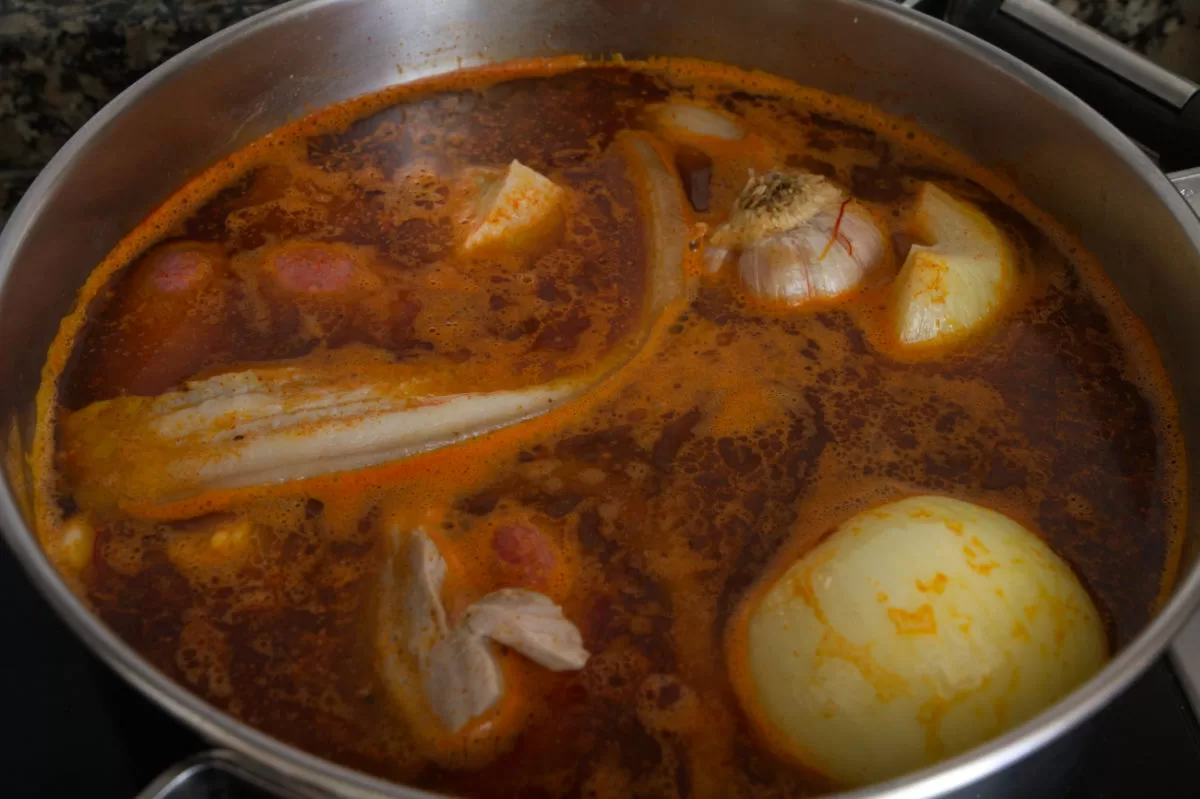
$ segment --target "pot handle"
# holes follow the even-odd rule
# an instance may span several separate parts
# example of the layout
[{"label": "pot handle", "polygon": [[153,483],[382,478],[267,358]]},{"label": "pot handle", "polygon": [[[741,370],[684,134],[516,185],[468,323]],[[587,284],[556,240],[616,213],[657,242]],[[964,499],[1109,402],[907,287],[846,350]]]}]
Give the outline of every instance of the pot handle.
[{"label": "pot handle", "polygon": [[175,764],[161,774],[140,792],[135,799],[209,799],[214,796],[241,795],[245,794],[263,799],[329,799],[333,795],[305,786],[298,786],[230,750],[214,749],[197,754]]},{"label": "pot handle", "polygon": [[1168,177],[1179,191],[1195,213],[1200,217],[1200,167],[1169,173]]},{"label": "pot handle", "polygon": [[[1161,67],[1140,54],[1075,19],[1044,0],[950,0],[942,15],[947,21],[991,43],[1052,78],[1102,114],[1134,140],[1157,156],[1163,169],[1172,170],[1200,164],[1200,86]],[[939,0],[916,0],[916,9],[938,15]]]}]

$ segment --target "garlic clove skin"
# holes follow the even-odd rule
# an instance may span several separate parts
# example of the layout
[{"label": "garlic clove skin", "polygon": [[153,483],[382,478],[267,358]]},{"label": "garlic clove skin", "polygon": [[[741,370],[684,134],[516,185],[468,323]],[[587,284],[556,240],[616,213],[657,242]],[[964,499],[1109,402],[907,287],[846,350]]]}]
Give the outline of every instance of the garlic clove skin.
[{"label": "garlic clove skin", "polygon": [[787,231],[805,224],[818,214],[831,208],[835,209],[847,199],[844,191],[834,183],[821,176],[809,173],[774,171],[760,175],[752,175],[734,203],[728,220],[715,230],[710,238],[711,247],[730,250],[747,247],[772,234]]},{"label": "garlic clove skin", "polygon": [[856,203],[850,202],[838,210],[830,209],[820,212],[805,224],[785,232],[773,234],[743,250],[738,260],[739,277],[746,291],[761,299],[797,306],[813,301],[834,299],[852,292],[861,286],[872,271],[886,259],[886,244],[882,231],[868,212]]},{"label": "garlic clove skin", "polygon": [[703,258],[707,272],[718,272],[731,257],[736,261],[740,282],[747,292],[758,299],[799,307],[811,302],[837,298],[858,289],[872,272],[888,260],[889,252],[884,231],[868,209],[847,196],[840,187],[818,174],[774,172],[752,177],[735,202],[728,221],[716,229],[710,238]]}]

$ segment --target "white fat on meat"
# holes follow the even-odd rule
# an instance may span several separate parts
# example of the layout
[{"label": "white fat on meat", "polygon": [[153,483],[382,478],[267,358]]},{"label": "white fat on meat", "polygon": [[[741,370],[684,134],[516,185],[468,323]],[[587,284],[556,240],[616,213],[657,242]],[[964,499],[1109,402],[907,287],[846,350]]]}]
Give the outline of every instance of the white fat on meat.
[{"label": "white fat on meat", "polygon": [[564,617],[562,609],[544,594],[524,589],[503,589],[487,595],[469,608],[461,624],[477,636],[489,638],[513,649],[540,665],[553,671],[566,671],[582,669],[590,655],[583,646],[581,634],[576,626]]},{"label": "white fat on meat", "polygon": [[462,729],[473,719],[483,715],[500,701],[504,692],[503,675],[487,640],[459,626],[437,641],[428,653],[421,675],[425,694],[437,717],[452,733]]},{"label": "white fat on meat", "polygon": [[[411,707],[415,688],[421,690],[434,714],[450,732],[456,732],[494,707],[504,695],[503,675],[491,643],[506,645],[534,662],[553,671],[581,670],[589,657],[578,628],[564,616],[561,608],[545,595],[522,589],[505,589],[488,594],[469,607],[457,625],[449,625],[441,595],[448,566],[432,540],[420,529],[407,533],[394,529],[389,536],[390,562],[381,581],[381,658],[383,679],[401,707]],[[399,604],[405,611],[400,614],[388,611]]]},{"label": "white fat on meat", "polygon": [[872,272],[884,263],[889,255],[884,231],[868,210],[828,179],[815,174],[774,171],[752,177],[735,202],[729,219],[710,235],[704,258],[707,271],[717,272],[731,259],[736,261],[739,279],[748,293],[761,299],[799,307],[813,301],[833,299],[858,289]]},{"label": "white fat on meat", "polygon": [[446,562],[431,539],[420,530],[411,535],[408,550],[409,583],[405,595],[405,608],[410,626],[407,645],[409,652],[423,660],[439,639],[445,636],[448,629],[445,610],[441,600],[441,594],[447,570]]},{"label": "white fat on meat", "polygon": [[154,397],[120,397],[96,403],[63,418],[67,470],[103,504],[171,502],[211,491],[283,482],[368,467],[457,443],[543,414],[588,388],[587,381],[559,381],[519,389],[440,395],[424,381],[406,374],[370,380],[352,371],[301,366],[256,368],[188,382],[183,390]]}]

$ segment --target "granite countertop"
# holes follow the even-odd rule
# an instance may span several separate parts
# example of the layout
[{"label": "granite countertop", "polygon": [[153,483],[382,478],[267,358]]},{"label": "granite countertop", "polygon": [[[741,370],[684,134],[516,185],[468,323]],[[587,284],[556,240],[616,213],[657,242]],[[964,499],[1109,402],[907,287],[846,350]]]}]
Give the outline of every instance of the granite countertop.
[{"label": "granite countertop", "polygon": [[220,29],[282,2],[278,0],[0,0],[0,223],[10,211],[43,165],[89,117],[117,94],[163,61]]},{"label": "granite countertop", "polygon": [[[221,28],[274,5],[283,0],[0,0],[0,223],[41,168],[74,131],[111,98],[162,61]],[[1051,0],[1062,9],[1180,73],[1200,81],[1200,0]]]},{"label": "granite countertop", "polygon": [[1058,8],[1148,56],[1151,60],[1194,81],[1200,82],[1200,0],[1050,0]]}]

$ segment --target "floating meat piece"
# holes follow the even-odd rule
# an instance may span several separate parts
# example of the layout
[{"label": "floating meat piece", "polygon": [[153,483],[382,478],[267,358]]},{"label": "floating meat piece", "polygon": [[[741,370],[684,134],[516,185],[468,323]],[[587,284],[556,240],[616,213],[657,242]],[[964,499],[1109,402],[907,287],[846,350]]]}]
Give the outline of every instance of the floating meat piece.
[{"label": "floating meat piece", "polygon": [[[456,731],[495,705],[503,695],[503,681],[499,667],[484,640],[468,631],[449,629],[441,596],[447,570],[446,562],[431,539],[421,530],[405,534],[394,528],[388,537],[393,563],[384,573],[382,591],[385,600],[401,596],[402,614],[384,617],[383,652],[385,678],[390,678],[392,694],[400,694],[404,705],[411,707],[418,688],[423,688],[432,710],[449,730]],[[415,661],[416,673],[398,657],[397,646],[402,647]]]},{"label": "floating meat piece", "polygon": [[577,628],[563,616],[561,608],[543,594],[520,589],[506,589],[489,594],[469,607],[460,623],[449,628],[441,595],[448,565],[430,538],[421,529],[406,534],[395,528],[389,534],[390,562],[382,577],[379,643],[382,675],[392,696],[414,724],[421,724],[419,696],[424,695],[429,707],[451,736],[496,707],[505,693],[503,673],[489,642],[503,643],[538,664],[555,671],[582,669],[589,657]]},{"label": "floating meat piece", "polygon": [[498,560],[512,571],[522,582],[532,585],[543,585],[555,567],[558,559],[553,546],[540,531],[530,525],[514,523],[501,525],[493,534],[492,548]]},{"label": "floating meat piece", "polygon": [[774,171],[751,179],[736,201],[728,221],[712,232],[704,258],[709,271],[718,271],[732,254],[736,259],[740,281],[749,293],[759,298],[793,306],[840,297],[862,286],[869,274],[883,264],[888,255],[884,233],[870,213],[835,184],[820,175]]},{"label": "floating meat piece", "polygon": [[353,358],[344,363],[298,363],[229,373],[189,382],[184,390],[152,398],[124,397],[93,404],[63,419],[64,466],[80,487],[76,499],[103,505],[171,502],[207,491],[303,479],[335,471],[362,468],[454,443],[540,415],[586,389],[588,381],[561,381],[518,390],[438,395],[428,382],[400,365],[378,367],[374,378],[364,375]]},{"label": "floating meat piece", "polygon": [[229,341],[230,284],[227,259],[218,246],[191,242],[176,242],[153,249],[138,262],[126,282],[120,286],[112,308],[106,309],[96,349],[98,357],[88,365],[87,381],[102,398],[121,393],[144,395],[160,393],[200,370],[225,348]]},{"label": "floating meat piece", "polygon": [[305,244],[283,249],[274,254],[269,263],[277,284],[285,291],[294,296],[343,294],[350,292],[369,290],[375,284],[356,265],[352,259],[325,246]]},{"label": "floating meat piece", "polygon": [[250,283],[258,288],[266,305],[266,316],[272,320],[275,335],[299,334],[306,339],[319,339],[332,346],[353,339],[385,346],[395,346],[409,338],[417,306],[403,290],[383,279],[375,262],[376,254],[373,248],[330,242],[298,241],[264,248],[239,262],[238,267]]}]

